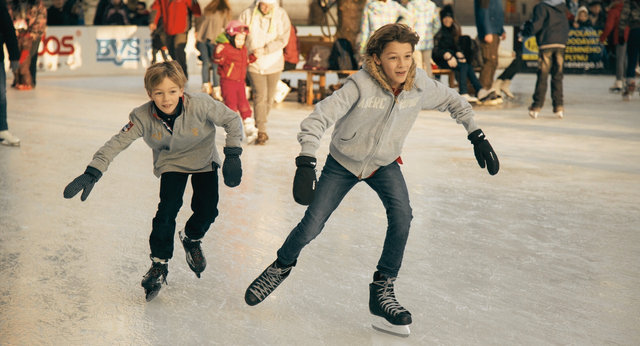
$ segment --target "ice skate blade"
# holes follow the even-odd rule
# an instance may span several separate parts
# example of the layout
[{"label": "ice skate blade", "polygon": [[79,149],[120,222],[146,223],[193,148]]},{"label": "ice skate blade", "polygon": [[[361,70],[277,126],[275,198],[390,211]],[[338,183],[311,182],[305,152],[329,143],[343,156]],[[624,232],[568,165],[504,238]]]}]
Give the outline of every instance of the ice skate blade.
[{"label": "ice skate blade", "polygon": [[155,298],[158,294],[160,290],[160,289],[155,290],[151,290],[145,289],[146,301],[149,302]]},{"label": "ice skate blade", "polygon": [[390,323],[382,317],[373,315],[372,324],[373,329],[382,332],[401,337],[409,337],[410,333],[409,325],[394,325]]},{"label": "ice skate blade", "polygon": [[198,277],[196,278],[201,278],[201,273],[196,273],[194,274]]}]

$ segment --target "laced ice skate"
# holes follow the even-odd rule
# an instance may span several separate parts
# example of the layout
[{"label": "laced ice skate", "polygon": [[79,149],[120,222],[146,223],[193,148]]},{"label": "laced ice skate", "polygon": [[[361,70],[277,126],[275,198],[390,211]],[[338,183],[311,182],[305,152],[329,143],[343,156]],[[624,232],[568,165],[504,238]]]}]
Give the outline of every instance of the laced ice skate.
[{"label": "laced ice skate", "polygon": [[373,281],[370,285],[370,294],[369,307],[370,311],[373,316],[372,327],[376,330],[398,336],[404,337],[408,337],[410,333],[409,325],[412,323],[411,315],[409,311],[402,307],[395,297],[394,286],[395,277],[386,277],[376,271],[374,274]]},{"label": "laced ice skate", "polygon": [[279,266],[276,259],[271,265],[267,267],[259,277],[253,281],[251,285],[247,289],[245,295],[245,301],[248,305],[253,306],[260,303],[280,285],[282,281],[288,277],[292,268],[296,265],[297,260],[289,266],[283,267]]},{"label": "laced ice skate", "polygon": [[203,253],[200,245],[202,241],[198,240],[193,240],[186,237],[184,228],[179,233],[179,237],[185,250],[186,256],[186,260],[190,268],[196,275],[199,279],[201,277],[201,273],[205,270],[206,266],[206,260]]},{"label": "laced ice skate", "polygon": [[145,291],[146,301],[148,302],[155,298],[158,294],[162,287],[162,283],[167,284],[166,278],[168,274],[168,261],[156,259],[152,258],[152,266],[144,276],[141,285]]}]

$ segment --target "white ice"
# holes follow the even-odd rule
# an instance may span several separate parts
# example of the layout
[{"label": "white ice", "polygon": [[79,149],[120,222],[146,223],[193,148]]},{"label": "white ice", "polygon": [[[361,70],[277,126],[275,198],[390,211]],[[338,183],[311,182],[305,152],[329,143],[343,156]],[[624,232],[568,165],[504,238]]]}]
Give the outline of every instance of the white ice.
[{"label": "white ice", "polygon": [[[174,257],[169,266],[168,285],[148,304],[139,283],[150,265],[148,237],[158,201],[159,180],[153,176],[151,151],[141,139],[117,157],[86,201],[62,199],[63,187],[84,171],[94,152],[127,123],[130,110],[147,101],[141,77],[39,78],[37,88],[27,93],[8,88],[9,130],[23,141],[20,148],[0,147],[0,345],[640,345],[640,96],[624,104],[619,94],[608,94],[613,76],[565,75],[565,120],[554,118],[549,97],[538,120],[527,115],[536,75],[516,75],[511,88],[519,98],[499,107],[476,107],[476,120],[500,157],[501,171],[494,177],[478,167],[464,129],[444,113],[423,111],[406,141],[401,159],[415,215],[395,295],[414,317],[409,338],[398,338],[371,329],[367,290],[381,250],[386,227],[385,209],[365,183],[355,187],[330,219],[323,233],[304,250],[290,277],[264,302],[251,308],[242,300],[246,287],[275,257],[276,251],[306,210],[294,202],[291,191],[299,123],[313,108],[290,101],[277,105],[269,117],[267,146],[245,146],[242,158],[244,176],[239,188],[221,187],[220,215],[202,242],[209,266],[199,279],[190,271],[176,237]],[[190,187],[177,221],[179,230],[189,216]],[[318,154],[321,168],[328,152],[328,131]],[[187,89],[199,92],[200,79],[193,75]]]}]

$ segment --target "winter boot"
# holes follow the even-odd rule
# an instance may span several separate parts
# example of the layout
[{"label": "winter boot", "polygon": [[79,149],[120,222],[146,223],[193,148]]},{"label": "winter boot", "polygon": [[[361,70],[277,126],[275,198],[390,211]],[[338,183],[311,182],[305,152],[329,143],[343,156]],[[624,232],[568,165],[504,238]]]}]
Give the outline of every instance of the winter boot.
[{"label": "winter boot", "polygon": [[221,94],[221,87],[219,86],[212,88],[211,96],[216,100],[222,102],[224,102],[224,100]]},{"label": "winter boot", "polygon": [[291,264],[286,266],[279,264],[277,260],[265,269],[259,277],[255,279],[247,289],[245,295],[245,301],[249,306],[254,306],[260,303],[278,287],[289,275],[292,268],[296,265],[297,260]]},{"label": "winter boot", "polygon": [[167,284],[166,278],[168,274],[168,260],[159,259],[151,256],[152,262],[152,266],[144,276],[141,285],[144,288],[147,302],[155,298],[158,294],[162,286],[162,283]]},{"label": "winter boot", "polygon": [[483,88],[478,91],[476,96],[482,104],[483,105],[498,105],[500,101],[497,101],[496,91],[492,88],[488,89]]},{"label": "winter boot", "polygon": [[632,96],[635,91],[635,81],[629,81],[626,86],[624,91],[622,95],[624,101],[630,101],[631,96]]},{"label": "winter boot", "polygon": [[387,277],[376,271],[373,277],[373,281],[370,285],[370,292],[369,307],[370,311],[374,316],[373,328],[377,330],[401,336],[409,336],[409,329],[408,325],[412,323],[411,313],[399,304],[395,297],[394,286],[395,277]]},{"label": "winter boot", "polygon": [[210,94],[212,93],[212,87],[210,83],[203,83],[201,90],[203,93]]},{"label": "winter boot", "polygon": [[256,127],[255,126],[255,120],[251,117],[250,117],[243,120],[244,128],[244,132],[247,140],[247,144],[251,144],[256,141],[256,140],[258,136],[258,131]]},{"label": "winter boot", "polygon": [[8,130],[3,130],[5,131],[0,131],[0,144],[7,146],[20,146],[20,139],[12,135]]},{"label": "winter boot", "polygon": [[264,132],[258,132],[258,136],[256,142],[257,145],[265,145],[267,140],[269,139],[268,135]]},{"label": "winter boot", "polygon": [[203,253],[200,245],[201,243],[201,239],[195,240],[186,237],[184,228],[179,233],[179,237],[185,250],[186,256],[186,260],[190,268],[196,275],[199,279],[201,277],[201,273],[205,270],[206,266],[206,260]]}]

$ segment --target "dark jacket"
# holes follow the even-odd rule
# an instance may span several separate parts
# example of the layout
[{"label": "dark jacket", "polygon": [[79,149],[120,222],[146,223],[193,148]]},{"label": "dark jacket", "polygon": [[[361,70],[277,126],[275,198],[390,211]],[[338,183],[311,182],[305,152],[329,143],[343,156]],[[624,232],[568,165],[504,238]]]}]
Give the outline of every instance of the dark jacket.
[{"label": "dark jacket", "polygon": [[533,14],[532,25],[525,28],[524,36],[535,35],[537,43],[540,49],[551,48],[560,48],[565,47],[567,41],[570,28],[566,16],[566,5],[562,3],[556,6],[551,6],[543,2],[534,7]]},{"label": "dark jacket", "polygon": [[623,8],[621,12],[619,24],[619,30],[622,31],[627,26],[631,29],[640,28],[640,0],[625,0]]},{"label": "dark jacket", "polygon": [[504,13],[502,5],[502,0],[474,0],[475,17],[478,36],[481,40],[488,34],[493,34],[502,35],[504,32]]},{"label": "dark jacket", "polygon": [[9,61],[15,61],[19,60],[20,56],[20,52],[17,39],[13,25],[13,22],[8,11],[7,5],[4,0],[0,0],[0,60],[4,61],[4,52],[3,45],[7,44],[6,45],[9,56]]},{"label": "dark jacket", "polygon": [[444,58],[444,56],[447,52],[454,56],[457,54],[455,53],[461,51],[458,44],[458,40],[455,34],[456,32],[456,28],[453,24],[451,27],[442,26],[434,38],[434,49],[432,55],[434,62],[441,68],[450,68],[447,62]]}]

